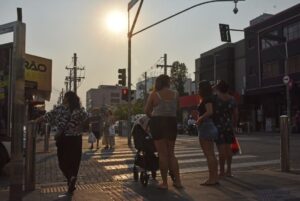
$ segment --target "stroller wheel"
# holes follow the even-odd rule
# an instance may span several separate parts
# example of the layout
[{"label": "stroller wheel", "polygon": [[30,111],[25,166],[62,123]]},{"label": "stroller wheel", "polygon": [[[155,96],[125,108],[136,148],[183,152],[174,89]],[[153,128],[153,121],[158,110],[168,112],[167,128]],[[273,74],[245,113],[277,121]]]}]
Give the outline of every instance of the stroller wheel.
[{"label": "stroller wheel", "polygon": [[134,181],[138,181],[138,171],[135,165],[133,168],[133,175]]},{"label": "stroller wheel", "polygon": [[154,179],[155,180],[157,175],[156,172],[157,171],[152,171],[151,173],[152,179]]},{"label": "stroller wheel", "polygon": [[148,183],[149,177],[149,175],[145,172],[141,172],[140,177],[140,181],[142,185],[146,187]]},{"label": "stroller wheel", "polygon": [[174,183],[175,180],[175,177],[173,173],[170,171],[169,170],[169,175]]}]

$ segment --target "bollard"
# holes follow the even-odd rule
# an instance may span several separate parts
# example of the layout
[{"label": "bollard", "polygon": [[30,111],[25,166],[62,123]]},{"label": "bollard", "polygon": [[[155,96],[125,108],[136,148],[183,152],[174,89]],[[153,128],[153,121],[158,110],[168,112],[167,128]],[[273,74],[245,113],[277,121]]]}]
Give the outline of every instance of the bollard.
[{"label": "bollard", "polygon": [[47,122],[45,125],[45,129],[44,144],[44,152],[49,152],[49,139],[50,135],[49,126],[50,126]]},{"label": "bollard", "polygon": [[280,117],[280,125],[281,143],[281,149],[280,153],[281,163],[281,171],[284,172],[289,172],[290,168],[289,161],[289,124],[288,117],[287,115],[283,115],[281,116]]},{"label": "bollard", "polygon": [[36,124],[32,122],[28,122],[26,126],[26,149],[25,168],[25,191],[31,191],[35,190],[35,157],[36,145],[35,141],[36,135]]}]

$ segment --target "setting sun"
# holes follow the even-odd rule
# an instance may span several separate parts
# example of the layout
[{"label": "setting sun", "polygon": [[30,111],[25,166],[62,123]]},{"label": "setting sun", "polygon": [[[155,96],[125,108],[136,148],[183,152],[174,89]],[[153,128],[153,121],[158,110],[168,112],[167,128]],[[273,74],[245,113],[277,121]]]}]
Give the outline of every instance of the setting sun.
[{"label": "setting sun", "polygon": [[118,33],[125,31],[127,22],[126,15],[126,14],[119,11],[113,11],[109,13],[106,18],[106,24],[109,30],[113,32]]}]

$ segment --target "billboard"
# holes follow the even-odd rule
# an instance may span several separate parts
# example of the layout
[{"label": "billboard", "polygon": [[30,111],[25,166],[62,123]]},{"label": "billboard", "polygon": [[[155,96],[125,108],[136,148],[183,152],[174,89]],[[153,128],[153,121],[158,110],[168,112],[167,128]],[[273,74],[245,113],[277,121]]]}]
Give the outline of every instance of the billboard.
[{"label": "billboard", "polygon": [[46,100],[50,100],[52,85],[52,60],[32,55],[28,54],[25,54],[25,61],[24,65],[25,69],[25,84],[26,88],[28,88],[33,89],[35,94],[42,98]]}]

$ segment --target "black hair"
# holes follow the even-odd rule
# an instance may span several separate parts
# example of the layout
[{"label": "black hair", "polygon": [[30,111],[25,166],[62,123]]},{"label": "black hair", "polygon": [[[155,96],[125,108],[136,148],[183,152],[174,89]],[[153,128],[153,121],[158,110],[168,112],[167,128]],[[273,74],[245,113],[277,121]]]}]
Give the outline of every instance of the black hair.
[{"label": "black hair", "polygon": [[227,93],[229,90],[229,85],[223,80],[221,80],[221,82],[220,80],[216,86],[216,89],[222,93]]},{"label": "black hair", "polygon": [[167,75],[164,74],[160,75],[156,78],[155,83],[155,88],[154,86],[155,91],[159,91],[165,87],[170,87],[170,77]]},{"label": "black hair", "polygon": [[199,95],[203,98],[206,98],[212,96],[212,88],[210,82],[206,80],[203,80],[199,82],[198,87],[199,91]]},{"label": "black hair", "polygon": [[64,98],[65,99],[67,100],[70,111],[72,112],[76,109],[80,109],[81,105],[80,104],[80,100],[78,96],[77,96],[75,92],[71,91],[69,91],[65,93]]}]

